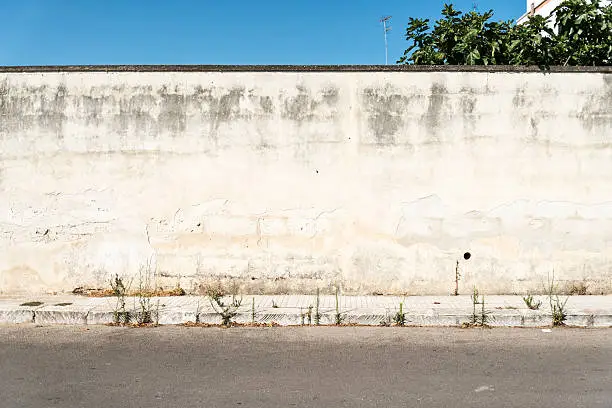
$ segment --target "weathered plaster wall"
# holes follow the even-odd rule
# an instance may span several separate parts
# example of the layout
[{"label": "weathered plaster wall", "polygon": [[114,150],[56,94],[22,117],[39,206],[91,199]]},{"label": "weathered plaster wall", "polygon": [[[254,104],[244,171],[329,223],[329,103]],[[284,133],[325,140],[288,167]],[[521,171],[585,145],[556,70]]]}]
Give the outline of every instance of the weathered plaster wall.
[{"label": "weathered plaster wall", "polygon": [[[453,289],[455,261],[461,258],[462,290],[465,294],[474,284],[489,292],[508,293],[539,289],[553,268],[558,279],[587,281],[592,292],[612,292],[612,73],[402,72],[33,72],[0,74],[0,291],[72,290],[76,286],[104,286],[112,273],[133,276],[146,264],[169,284],[179,276],[184,287],[203,280],[233,281],[261,292],[311,291],[337,282],[349,293],[449,293]],[[462,257],[467,250],[473,255],[467,263]]]}]

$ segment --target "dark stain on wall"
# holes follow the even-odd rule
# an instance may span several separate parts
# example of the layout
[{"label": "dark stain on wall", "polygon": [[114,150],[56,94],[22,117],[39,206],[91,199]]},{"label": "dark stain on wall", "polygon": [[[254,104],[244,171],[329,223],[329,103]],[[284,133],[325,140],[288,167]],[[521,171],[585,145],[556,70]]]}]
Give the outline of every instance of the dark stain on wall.
[{"label": "dark stain on wall", "polygon": [[27,87],[25,92],[20,92],[12,88],[7,81],[3,81],[0,85],[0,133],[4,134],[22,130],[27,130],[33,127],[38,121],[38,116],[36,107],[41,105],[37,102],[40,98],[40,94],[44,93],[47,87]]},{"label": "dark stain on wall", "polygon": [[378,145],[394,145],[396,142],[396,135],[404,123],[403,116],[406,111],[409,102],[407,97],[401,94],[399,90],[388,87],[383,89],[377,88],[368,88],[364,89],[362,96],[363,97],[364,109],[368,116],[368,125],[375,138]]},{"label": "dark stain on wall", "polygon": [[84,112],[85,118],[84,116],[86,126],[99,126],[103,119],[102,116],[105,99],[104,97],[93,97],[88,95],[84,95],[81,99],[82,108]]},{"label": "dark stain on wall", "polygon": [[1,82],[0,83],[0,114],[4,116],[8,114],[10,111],[9,112],[10,104],[10,98],[9,93],[10,89],[6,80]]},{"label": "dark stain on wall", "polygon": [[475,113],[476,101],[477,101],[474,90],[470,88],[462,90],[463,95],[461,96],[460,103],[461,110],[463,118],[463,128],[466,138],[470,138],[474,137],[475,130],[476,126],[476,122],[481,116]]},{"label": "dark stain on wall", "polygon": [[331,87],[325,87],[321,92],[321,96],[324,103],[330,106],[333,106],[337,104],[339,99],[339,91],[337,88]]},{"label": "dark stain on wall", "polygon": [[521,137],[532,142],[538,141],[539,137],[539,120],[532,114],[531,109],[534,101],[532,96],[527,93],[527,89],[523,86],[515,89],[512,101],[514,109],[512,113],[517,124],[520,125],[517,129],[521,129],[522,133]]},{"label": "dark stain on wall", "polygon": [[[152,95],[152,86],[127,87],[122,85],[111,88],[113,92],[108,93],[108,88],[91,88],[83,95],[70,94],[63,83],[54,88],[46,86],[20,88],[13,91],[6,82],[0,83],[0,132],[7,133],[37,129],[53,133],[61,140],[64,135],[64,125],[67,118],[66,112],[69,105],[76,109],[75,120],[80,120],[83,125],[94,127],[103,126],[106,122],[113,132],[124,135],[149,135],[156,136],[159,130],[157,119],[151,114],[158,104],[158,98]],[[179,131],[184,128],[184,120],[180,120],[181,108],[176,106],[181,100],[173,100],[171,95],[160,103],[162,123],[171,124],[168,130]],[[112,94],[126,95],[118,99]],[[118,113],[107,113],[113,110]],[[99,137],[103,135],[93,135]]]},{"label": "dark stain on wall", "polygon": [[0,132],[7,133],[23,130],[28,130],[36,125],[53,133],[59,138],[63,138],[63,127],[67,118],[65,112],[68,97],[66,88],[62,83],[55,88],[51,97],[48,96],[48,87],[44,86],[38,87],[27,87],[17,90],[13,90],[6,80],[0,84]]},{"label": "dark stain on wall", "polygon": [[[579,115],[582,125],[586,130],[591,131],[595,129],[604,129],[609,131],[612,127],[612,76],[607,75],[603,77],[603,85],[601,92],[590,95],[587,102],[583,106]],[[612,139],[612,134],[608,134],[608,139]]]},{"label": "dark stain on wall", "polygon": [[185,96],[181,94],[179,89],[175,87],[174,91],[169,91],[167,86],[163,86],[158,92],[161,99],[160,110],[157,120],[158,126],[160,131],[166,131],[175,136],[185,131],[187,118],[186,109],[186,103]]},{"label": "dark stain on wall", "polygon": [[475,107],[476,103],[476,98],[472,92],[469,91],[471,90],[466,90],[460,101],[461,105],[462,112],[464,116],[469,116],[474,114]]},{"label": "dark stain on wall", "polygon": [[[150,90],[135,88],[125,93],[131,96],[126,96],[118,100],[119,109],[119,113],[112,116],[112,127],[115,132],[124,135],[144,135],[157,136],[159,132],[158,122],[150,112],[156,107],[156,98],[152,95]],[[113,98],[109,98],[109,102],[113,103]],[[91,115],[87,111],[86,116]],[[103,98],[102,104],[105,102]]]},{"label": "dark stain on wall", "polygon": [[537,118],[533,117],[531,117],[529,121],[530,125],[530,138],[534,141],[538,140],[538,136],[539,132],[538,127],[538,122]]},{"label": "dark stain on wall", "polygon": [[194,89],[193,93],[188,96],[188,103],[194,106],[199,106],[203,103],[209,103],[212,98],[212,92],[213,88],[204,88],[200,85],[196,85]]},{"label": "dark stain on wall", "polygon": [[260,118],[270,118],[275,112],[273,98],[267,95],[259,95],[256,89],[248,89],[248,99],[254,107],[254,116]]},{"label": "dark stain on wall", "polygon": [[[299,123],[316,119],[334,119],[337,115],[335,108],[339,99],[339,90],[334,87],[326,87],[322,89],[313,96],[309,90],[301,85],[296,86],[298,95],[284,99],[283,109],[281,115],[283,118],[292,120]],[[324,108],[331,109],[331,112],[321,109]]]},{"label": "dark stain on wall", "polygon": [[268,95],[259,95],[259,92],[255,89],[249,89],[248,96],[253,117],[257,118],[254,127],[260,142],[255,146],[255,150],[259,153],[265,153],[275,149],[275,146],[269,142],[270,135],[274,131],[269,130],[270,122],[274,117],[275,108],[273,98]]},{"label": "dark stain on wall", "polygon": [[440,143],[439,131],[440,125],[448,120],[450,116],[447,111],[448,97],[448,90],[444,84],[437,83],[433,83],[430,89],[427,111],[424,115],[424,120],[427,126],[427,131],[430,136],[430,142],[435,143]]},{"label": "dark stain on wall", "polygon": [[214,115],[212,118],[215,128],[218,128],[220,123],[224,122],[228,122],[234,118],[241,116],[240,113],[240,101],[244,95],[244,88],[233,88],[224,94],[213,104],[214,108],[213,111]]},{"label": "dark stain on wall", "polygon": [[513,104],[517,109],[521,109],[532,105],[532,102],[527,94],[525,89],[523,88],[517,88],[514,95],[513,100]]},{"label": "dark stain on wall", "polygon": [[208,137],[216,143],[219,138],[219,130],[222,124],[230,122],[239,119],[249,118],[251,115],[250,111],[241,110],[240,102],[245,96],[246,91],[244,87],[236,87],[229,89],[222,89],[222,94],[215,97],[215,87],[210,87],[204,88],[201,86],[196,86],[194,92],[187,97],[187,104],[193,109],[200,113],[200,119],[209,123],[209,128]]},{"label": "dark stain on wall", "polygon": [[265,114],[273,114],[274,112],[274,107],[272,99],[270,96],[263,96],[259,97],[259,102],[260,106]]},{"label": "dark stain on wall", "polygon": [[[10,80],[0,80],[0,137],[7,137],[14,133],[25,131],[34,136],[48,132],[62,139],[67,118],[66,114],[76,108],[77,124],[102,129],[109,128],[122,135],[138,137],[142,135],[156,136],[163,131],[176,136],[188,130],[190,115],[214,140],[222,136],[223,124],[254,118],[270,119],[276,112],[283,118],[297,123],[330,121],[337,119],[337,107],[341,97],[339,89],[332,84],[316,89],[298,86],[293,96],[273,95],[258,95],[258,90],[241,87],[221,88],[197,86],[191,94],[173,85],[156,88],[150,85],[139,86],[119,85],[86,88],[84,94],[69,93],[65,85],[28,86],[28,84],[11,85]],[[478,89],[462,88],[459,102],[453,97],[451,107],[448,91],[443,83],[433,83],[429,93],[410,94],[407,90],[388,87],[364,89],[361,96],[370,131],[376,143],[396,145],[401,142],[401,132],[410,120],[419,120],[426,125],[431,142],[440,142],[439,132],[442,124],[449,120],[455,108],[464,118],[464,126],[472,126],[479,118],[476,103]],[[540,103],[538,99],[543,95],[549,100],[554,100],[559,90],[545,84],[541,90],[518,86],[514,91],[513,102],[515,110],[511,114],[522,120],[521,137],[546,140],[548,124],[543,115],[554,110],[553,104],[543,112],[530,113],[529,108]],[[584,104],[573,108],[581,123],[596,138],[610,138],[601,131],[612,128],[612,75],[603,75],[601,88],[579,98]],[[424,104],[427,97],[427,110],[423,115],[410,113],[411,107]],[[268,131],[269,123],[261,120],[261,134]],[[560,97],[567,98],[572,96],[561,91]],[[267,148],[267,144],[262,140],[262,147]],[[249,99],[244,103],[245,94]]]},{"label": "dark stain on wall", "polygon": [[298,93],[296,96],[286,99],[284,103],[284,108],[282,113],[282,117],[298,122],[312,120],[314,116],[314,111],[316,108],[316,103],[311,96],[307,89],[301,86],[297,86]]},{"label": "dark stain on wall", "polygon": [[[191,94],[182,92],[178,87],[171,88],[163,85],[157,92],[157,97],[152,93],[152,89],[142,89],[132,88],[120,92],[133,95],[119,100],[120,112],[113,120],[115,130],[123,134],[127,132],[134,133],[144,133],[156,135],[162,132],[167,132],[176,137],[187,130],[188,123],[188,111],[194,110],[201,120],[209,123],[209,135],[212,139],[217,140],[219,127],[222,124],[250,114],[240,111],[240,100],[244,97],[245,89],[239,86],[225,91],[219,96],[214,96],[214,87],[204,88],[198,85]],[[158,106],[159,114],[155,118],[152,112]]]},{"label": "dark stain on wall", "polygon": [[13,130],[12,118],[13,116],[13,105],[11,104],[10,93],[10,89],[6,80],[0,83],[0,135]]}]

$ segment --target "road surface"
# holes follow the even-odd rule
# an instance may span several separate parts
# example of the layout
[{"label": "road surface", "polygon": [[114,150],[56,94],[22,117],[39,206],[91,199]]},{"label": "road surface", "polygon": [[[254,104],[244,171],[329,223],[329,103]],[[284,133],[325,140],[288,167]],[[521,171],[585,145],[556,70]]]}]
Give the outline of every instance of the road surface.
[{"label": "road surface", "polygon": [[176,327],[141,328],[95,327],[38,327],[28,326],[0,326],[0,404],[3,408],[24,407],[319,407],[567,407],[612,407],[612,329],[554,329],[550,334],[538,329],[363,328],[359,327],[261,328],[198,328]]}]

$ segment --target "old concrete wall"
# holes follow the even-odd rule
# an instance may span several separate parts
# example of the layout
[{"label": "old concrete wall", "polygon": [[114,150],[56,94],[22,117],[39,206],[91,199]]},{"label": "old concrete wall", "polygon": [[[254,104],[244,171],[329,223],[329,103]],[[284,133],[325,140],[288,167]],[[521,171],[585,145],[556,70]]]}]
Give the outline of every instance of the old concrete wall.
[{"label": "old concrete wall", "polygon": [[[210,280],[239,283],[246,292],[304,292],[337,284],[352,293],[450,293],[454,286],[455,260],[460,260],[462,293],[476,285],[492,294],[538,290],[549,272],[566,281],[586,281],[593,292],[612,292],[612,74],[593,72],[420,72],[398,71],[368,72],[0,72],[0,289],[6,291],[72,290],[76,286],[105,286],[112,273],[135,277],[144,266],[169,285],[180,276],[183,287]],[[465,252],[472,253],[469,261],[462,260]]]}]

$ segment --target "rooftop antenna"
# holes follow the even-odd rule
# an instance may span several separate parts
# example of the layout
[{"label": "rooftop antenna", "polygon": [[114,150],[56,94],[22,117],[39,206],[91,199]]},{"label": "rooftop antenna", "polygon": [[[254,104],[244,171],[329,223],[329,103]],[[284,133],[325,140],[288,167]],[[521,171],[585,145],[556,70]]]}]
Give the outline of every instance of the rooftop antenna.
[{"label": "rooftop antenna", "polygon": [[385,65],[388,65],[388,44],[387,35],[390,30],[391,32],[391,26],[388,25],[390,22],[392,16],[385,16],[380,19],[380,21],[383,25],[384,30],[385,50]]}]

